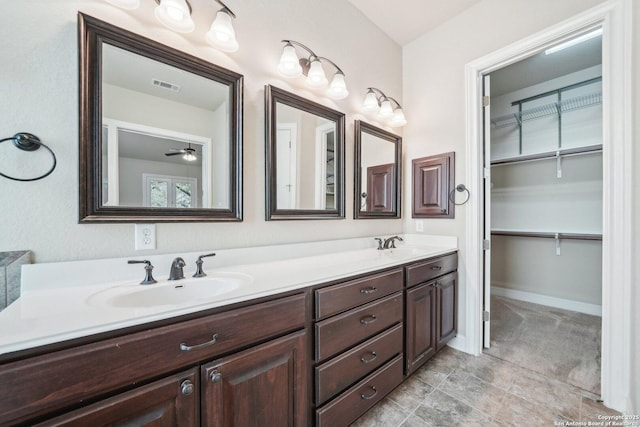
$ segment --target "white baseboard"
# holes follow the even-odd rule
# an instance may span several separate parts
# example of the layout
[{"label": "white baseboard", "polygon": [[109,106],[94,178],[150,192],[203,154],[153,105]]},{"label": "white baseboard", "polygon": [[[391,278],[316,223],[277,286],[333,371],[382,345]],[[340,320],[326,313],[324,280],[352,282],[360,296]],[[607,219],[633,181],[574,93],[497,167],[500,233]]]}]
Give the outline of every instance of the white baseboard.
[{"label": "white baseboard", "polygon": [[544,295],[522,291],[504,288],[503,287],[491,286],[491,293],[494,295],[537,304],[559,308],[602,317],[602,306],[594,304],[565,299]]},{"label": "white baseboard", "polygon": [[465,336],[458,334],[457,336],[452,339],[447,344],[447,345],[457,350],[467,353],[469,353],[469,349],[467,347],[467,341],[465,337]]}]

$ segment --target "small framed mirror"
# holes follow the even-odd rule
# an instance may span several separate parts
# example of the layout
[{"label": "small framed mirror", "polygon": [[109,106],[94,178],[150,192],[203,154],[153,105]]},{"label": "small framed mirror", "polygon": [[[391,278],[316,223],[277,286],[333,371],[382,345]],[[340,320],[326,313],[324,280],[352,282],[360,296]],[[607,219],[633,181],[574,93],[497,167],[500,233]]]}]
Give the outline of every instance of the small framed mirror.
[{"label": "small framed mirror", "polygon": [[377,218],[401,218],[401,176],[402,138],[389,132],[362,121],[355,120],[355,165],[354,218],[358,219]]},{"label": "small framed mirror", "polygon": [[80,59],[80,222],[117,222],[242,221],[242,106],[243,76],[81,13],[79,17]]},{"label": "small framed mirror", "polygon": [[341,219],[345,218],[344,207],[344,174],[345,118],[344,114],[267,84],[265,88],[266,119],[266,220],[306,219]]}]

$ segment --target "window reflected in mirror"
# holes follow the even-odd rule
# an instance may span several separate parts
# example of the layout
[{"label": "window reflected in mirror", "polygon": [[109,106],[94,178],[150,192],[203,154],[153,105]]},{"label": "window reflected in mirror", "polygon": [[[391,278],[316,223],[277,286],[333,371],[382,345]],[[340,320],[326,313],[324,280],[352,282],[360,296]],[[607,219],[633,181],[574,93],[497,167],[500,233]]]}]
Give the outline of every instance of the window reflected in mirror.
[{"label": "window reflected in mirror", "polygon": [[354,218],[400,218],[401,174],[401,137],[361,121],[355,121],[355,169],[356,173],[355,182],[355,203]]}]

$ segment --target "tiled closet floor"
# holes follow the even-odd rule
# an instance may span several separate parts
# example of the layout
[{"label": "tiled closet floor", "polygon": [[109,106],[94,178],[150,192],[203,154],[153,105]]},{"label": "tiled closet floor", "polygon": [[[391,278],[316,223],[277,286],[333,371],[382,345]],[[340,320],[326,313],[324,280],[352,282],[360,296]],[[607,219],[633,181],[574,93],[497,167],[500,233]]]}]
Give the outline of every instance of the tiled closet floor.
[{"label": "tiled closet floor", "polygon": [[597,402],[598,396],[588,391],[509,361],[485,353],[477,357],[447,347],[429,361],[400,386],[355,422],[352,426],[363,427],[437,426],[554,426],[554,422],[563,423],[570,421],[602,421],[597,415],[617,415],[618,413]]}]

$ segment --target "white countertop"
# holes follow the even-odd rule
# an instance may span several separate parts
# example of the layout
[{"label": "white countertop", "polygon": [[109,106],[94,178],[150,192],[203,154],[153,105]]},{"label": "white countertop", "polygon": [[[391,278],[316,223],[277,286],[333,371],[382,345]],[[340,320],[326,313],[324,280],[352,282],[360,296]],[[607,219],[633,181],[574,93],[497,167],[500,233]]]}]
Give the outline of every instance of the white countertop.
[{"label": "white countertop", "polygon": [[[175,254],[143,257],[159,267],[153,270],[158,284],[144,286],[137,284],[145,276],[142,264],[127,265],[126,258],[31,265],[23,267],[22,296],[0,313],[0,354],[8,353],[173,317],[298,289],[447,253],[457,249],[456,237],[436,236],[404,235],[405,241],[397,244],[398,249],[378,251],[372,238],[366,238],[216,251],[216,257],[205,259],[204,269],[208,276],[202,279],[191,279],[196,267],[192,261],[198,254],[186,254],[185,281],[167,282],[168,267]],[[241,285],[219,296],[180,303],[142,307],[117,307],[104,303],[99,296],[109,293],[123,295],[150,287],[194,284],[220,275],[246,278]]]}]

